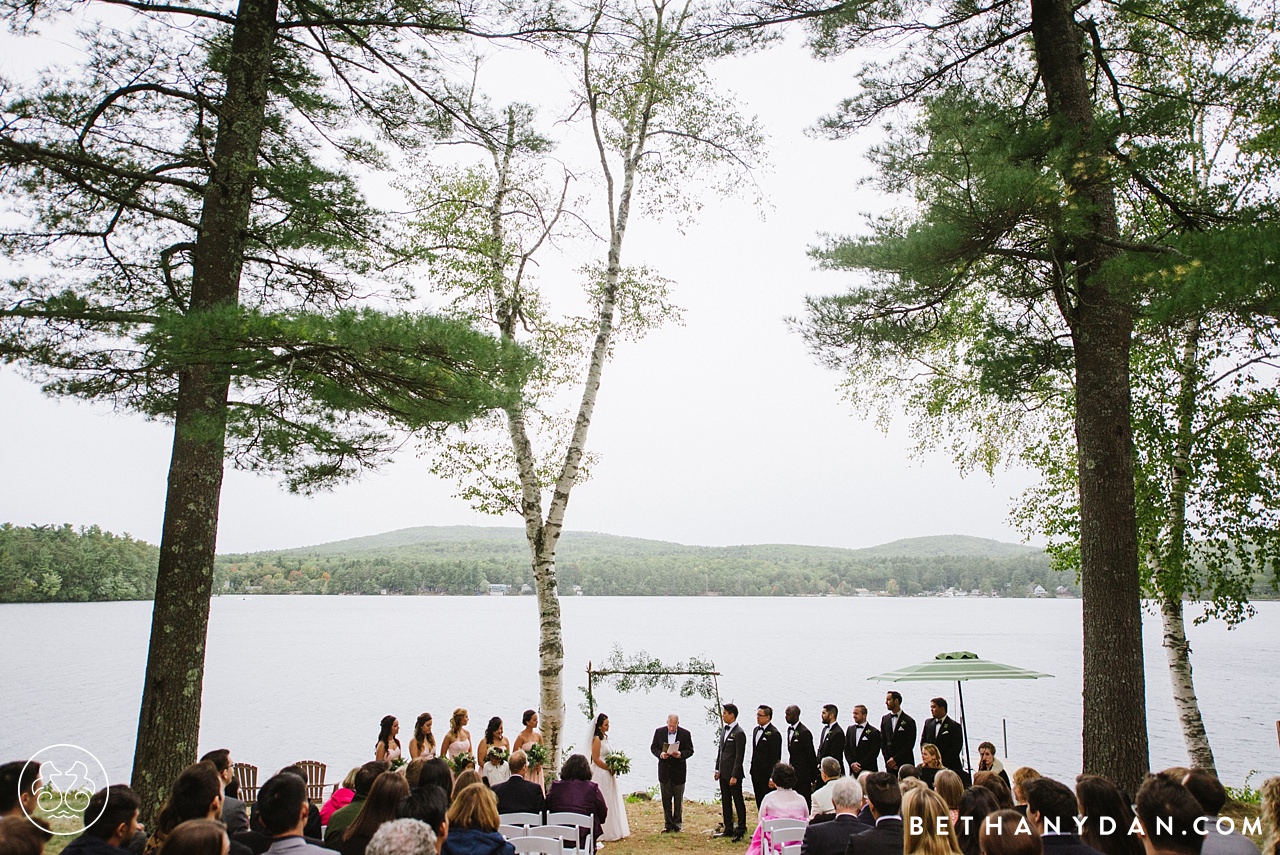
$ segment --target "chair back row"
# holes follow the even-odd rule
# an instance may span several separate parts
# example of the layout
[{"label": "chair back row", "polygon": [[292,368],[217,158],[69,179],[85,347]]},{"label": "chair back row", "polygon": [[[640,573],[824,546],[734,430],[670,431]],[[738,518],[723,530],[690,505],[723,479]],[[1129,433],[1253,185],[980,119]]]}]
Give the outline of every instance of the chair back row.
[{"label": "chair back row", "polygon": [[[254,805],[260,788],[258,782],[258,767],[249,763],[238,762],[233,764],[233,771],[239,787],[239,797],[249,806]],[[324,794],[327,764],[312,760],[304,760],[291,764],[299,767],[303,771],[307,784],[307,795],[310,800],[319,801],[325,798]]]}]

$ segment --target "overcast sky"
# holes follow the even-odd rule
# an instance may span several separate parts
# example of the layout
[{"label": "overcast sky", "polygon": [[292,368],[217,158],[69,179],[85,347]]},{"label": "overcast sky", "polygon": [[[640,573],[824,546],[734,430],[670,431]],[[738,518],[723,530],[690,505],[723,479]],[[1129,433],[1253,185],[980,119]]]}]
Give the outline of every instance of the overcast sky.
[{"label": "overcast sky", "polygon": [[[591,481],[574,489],[566,521],[568,528],[696,544],[791,543],[859,547],[926,534],[965,534],[1014,541],[1022,539],[1007,521],[1010,502],[1030,481],[1023,471],[962,479],[943,454],[913,460],[905,422],[898,421],[887,436],[841,401],[838,375],[818,367],[783,319],[801,312],[804,295],[836,292],[851,281],[846,274],[815,271],[805,252],[821,232],[856,232],[866,211],[883,209],[887,201],[856,181],[867,172],[864,140],[835,142],[807,137],[803,131],[851,89],[852,63],[816,63],[797,43],[720,63],[715,73],[761,120],[771,136],[771,162],[754,176],[768,203],[763,211],[749,198],[707,199],[696,224],[680,233],[673,224],[634,220],[624,251],[624,263],[647,263],[675,282],[674,299],[685,311],[685,323],[620,346],[605,375],[588,446],[601,457]],[[21,524],[92,524],[154,542],[159,540],[171,435],[169,426],[82,403],[47,399],[12,367],[0,368],[0,436],[5,458],[0,520]],[[228,471],[222,497],[219,549],[225,552],[299,546],[421,525],[517,525],[519,520],[480,515],[452,496],[457,486],[436,479],[419,456],[407,451],[390,466],[317,498],[289,496],[269,478]],[[537,101],[556,89],[554,79],[518,70],[513,59],[500,57],[487,65],[480,81],[503,97]],[[561,260],[567,270],[593,259],[585,248],[580,257]],[[15,74],[15,54],[10,51],[0,74]]]}]

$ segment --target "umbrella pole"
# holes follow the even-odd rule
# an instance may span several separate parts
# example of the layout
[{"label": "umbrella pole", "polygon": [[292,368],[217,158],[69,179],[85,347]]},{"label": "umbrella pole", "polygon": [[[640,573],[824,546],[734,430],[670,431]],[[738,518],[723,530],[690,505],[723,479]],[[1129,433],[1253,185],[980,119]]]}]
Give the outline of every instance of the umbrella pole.
[{"label": "umbrella pole", "polygon": [[957,680],[957,688],[960,705],[960,712],[965,751],[965,759],[966,767],[972,777],[972,767],[970,757],[968,737],[969,737],[969,730],[964,712],[962,685],[962,681]]}]

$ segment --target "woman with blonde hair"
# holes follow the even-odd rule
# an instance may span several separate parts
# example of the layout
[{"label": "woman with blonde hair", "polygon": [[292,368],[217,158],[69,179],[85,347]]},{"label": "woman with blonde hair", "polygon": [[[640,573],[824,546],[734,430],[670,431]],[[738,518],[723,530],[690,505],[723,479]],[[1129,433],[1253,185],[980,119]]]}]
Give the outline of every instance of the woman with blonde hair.
[{"label": "woman with blonde hair", "polygon": [[1266,837],[1261,850],[1261,855],[1280,855],[1280,777],[1273,777],[1264,781],[1260,787],[1261,801],[1261,813]]},{"label": "woman with blonde hair", "polygon": [[478,771],[474,769],[467,769],[458,774],[454,780],[450,796],[451,801],[457,797],[462,790],[473,784],[484,782]]},{"label": "woman with blonde hair", "polygon": [[960,802],[965,789],[959,774],[950,769],[943,769],[937,773],[934,783],[934,789],[947,805],[949,812],[950,821],[954,827],[958,817]]},{"label": "woman with blonde hair", "polygon": [[917,776],[932,789],[936,776],[944,768],[941,761],[940,751],[937,746],[931,743],[926,743],[921,746],[921,762],[916,768]]},{"label": "woman with blonde hair", "polygon": [[469,720],[468,711],[464,708],[454,709],[450,722],[450,728],[441,742],[440,755],[446,758],[453,766],[453,759],[460,754],[472,752],[471,736],[465,726]]},{"label": "woman with blonde hair", "polygon": [[902,799],[902,816],[904,833],[903,848],[904,855],[961,855],[958,842],[951,825],[947,804],[937,793],[924,787],[918,787],[904,792]]},{"label": "woman with blonde hair", "polygon": [[457,793],[447,812],[448,832],[440,855],[514,855],[514,847],[498,831],[500,822],[495,795],[482,783],[475,783],[467,786]]}]

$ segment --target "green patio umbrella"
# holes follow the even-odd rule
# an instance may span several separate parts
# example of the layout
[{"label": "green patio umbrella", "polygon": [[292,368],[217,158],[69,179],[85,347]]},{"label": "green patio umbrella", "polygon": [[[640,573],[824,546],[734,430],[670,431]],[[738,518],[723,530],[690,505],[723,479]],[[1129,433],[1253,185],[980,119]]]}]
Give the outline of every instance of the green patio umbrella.
[{"label": "green patio umbrella", "polygon": [[982,659],[974,653],[967,651],[938,653],[932,660],[870,677],[869,680],[898,682],[916,681],[921,682],[955,681],[960,702],[960,719],[963,726],[966,765],[972,770],[968,741],[968,727],[965,721],[963,695],[961,683],[967,680],[990,679],[1035,679],[1054,676],[1050,674]]}]

